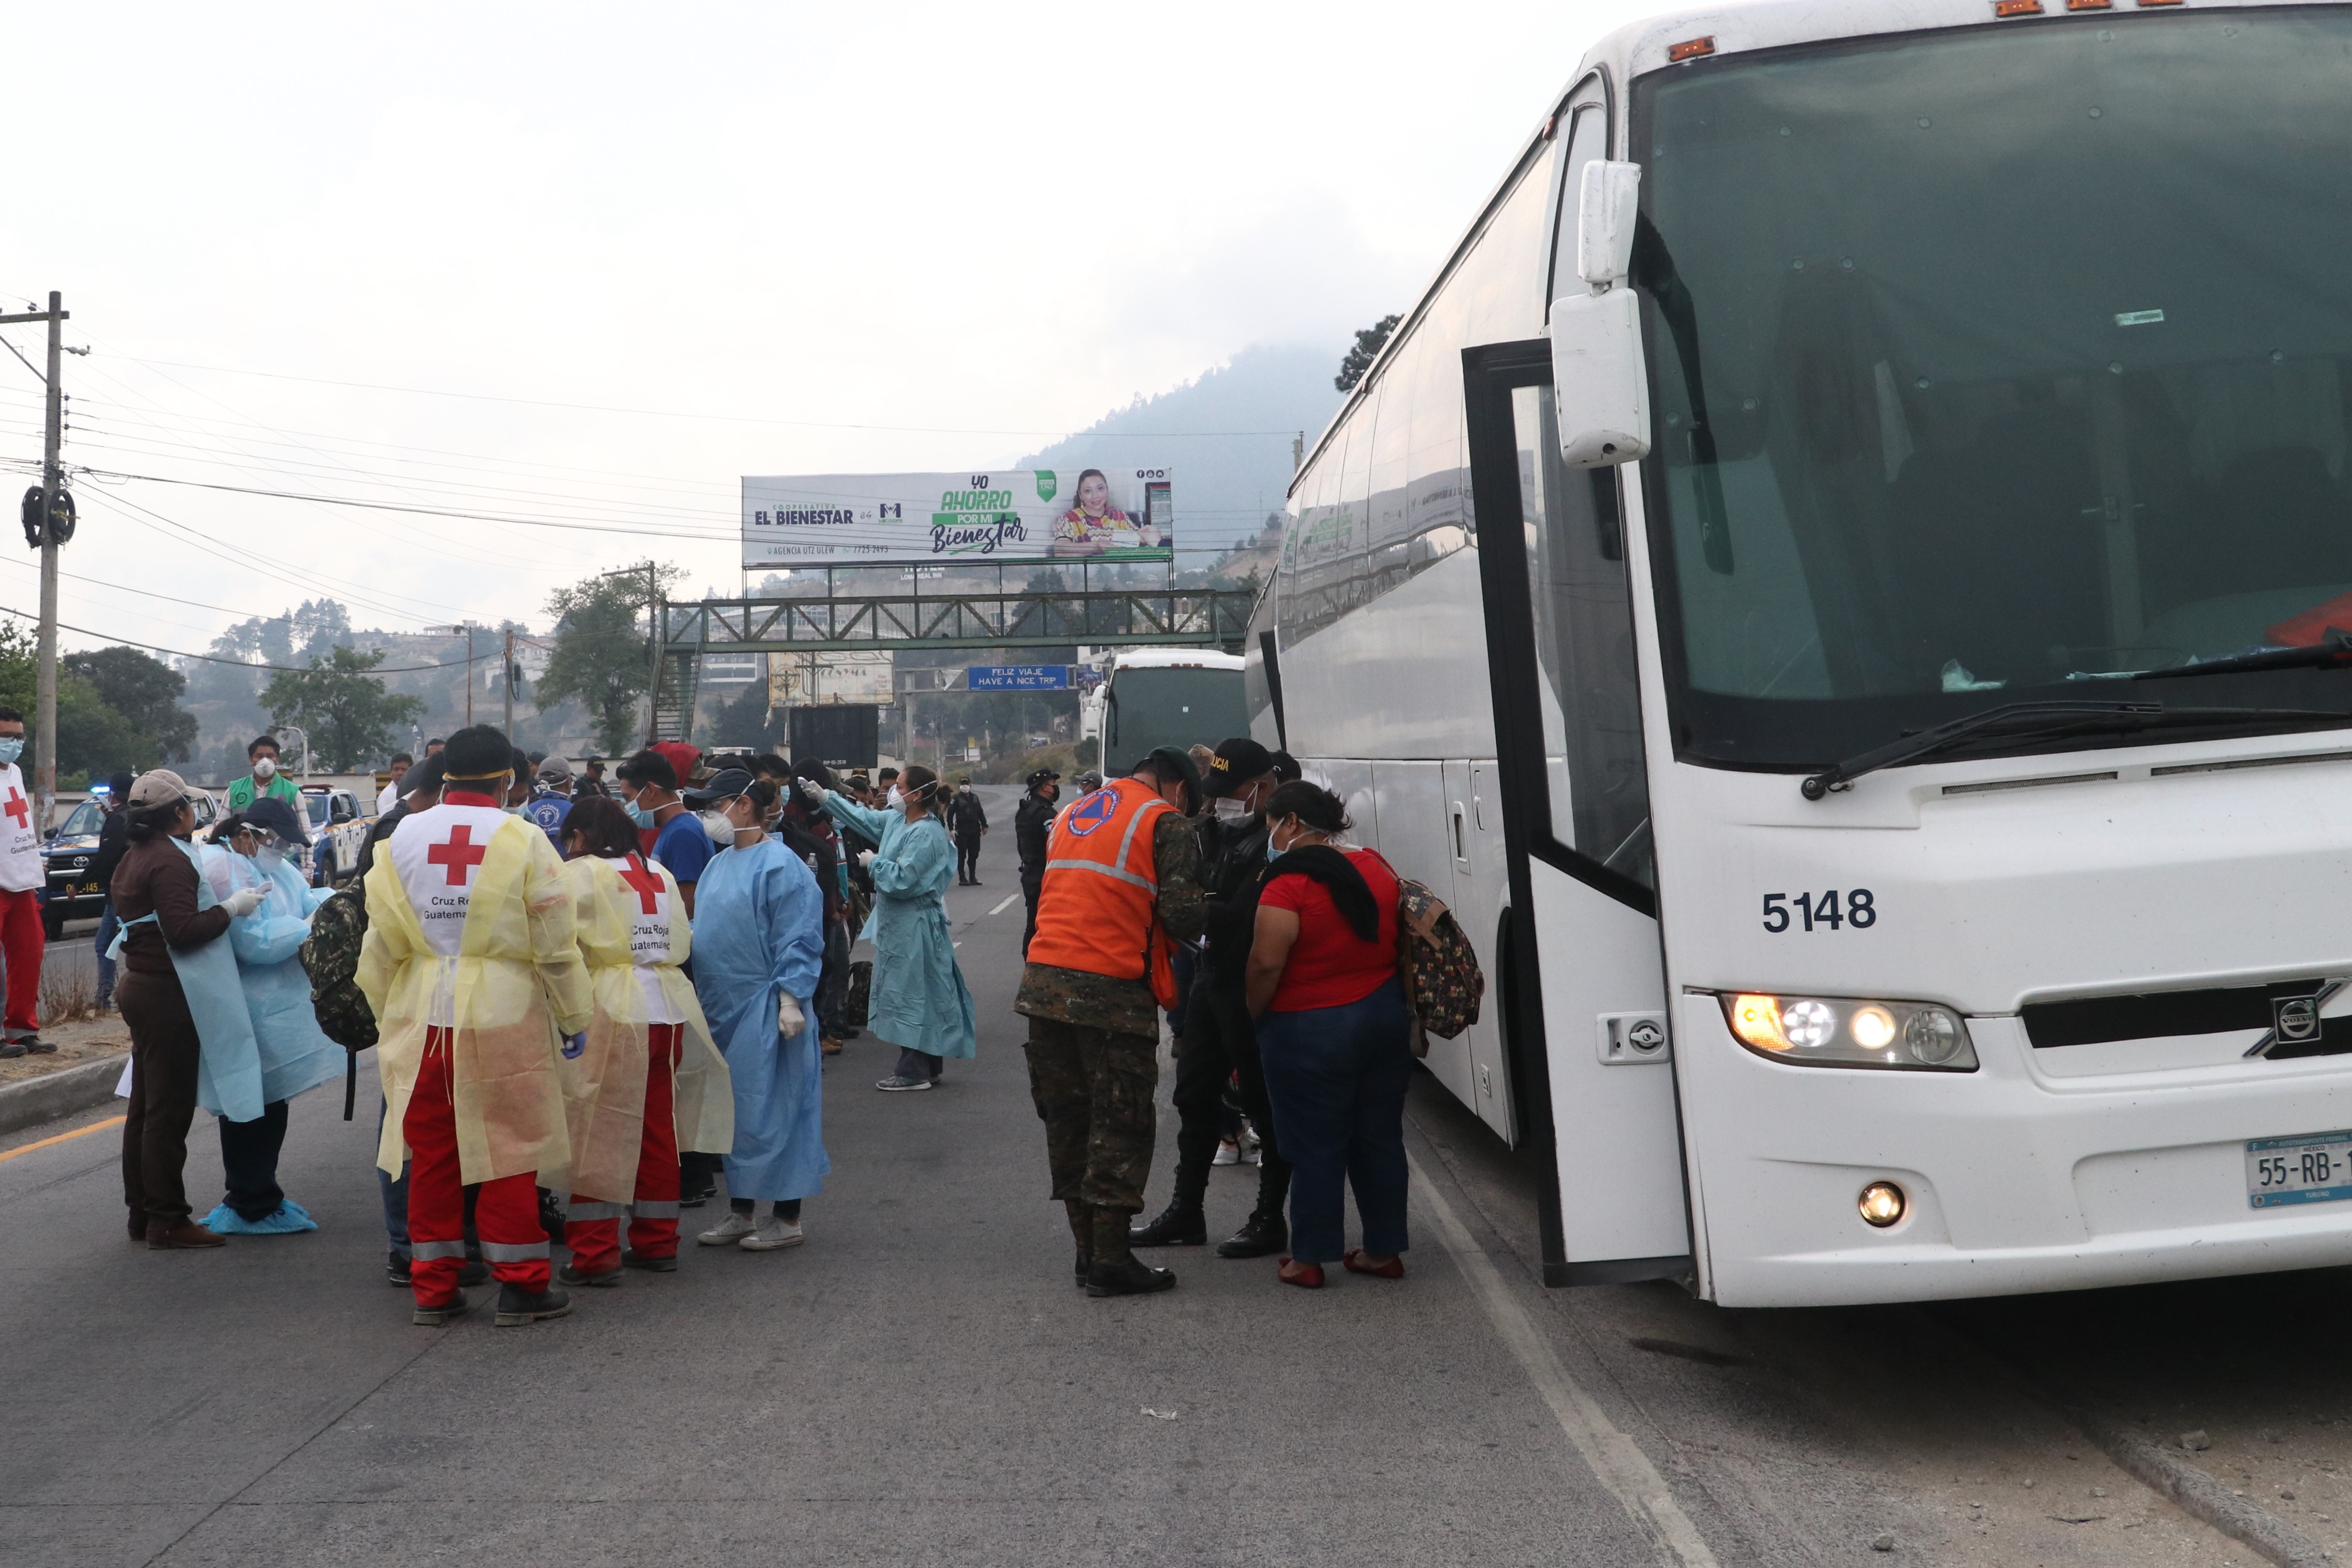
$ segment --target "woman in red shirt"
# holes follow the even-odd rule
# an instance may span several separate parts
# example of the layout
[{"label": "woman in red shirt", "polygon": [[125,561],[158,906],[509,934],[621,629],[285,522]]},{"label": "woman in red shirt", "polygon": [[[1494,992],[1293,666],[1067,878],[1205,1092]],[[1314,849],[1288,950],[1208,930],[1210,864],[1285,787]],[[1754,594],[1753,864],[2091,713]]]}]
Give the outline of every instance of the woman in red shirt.
[{"label": "woman in red shirt", "polygon": [[[1412,1071],[1408,1011],[1397,973],[1397,877],[1377,852],[1331,844],[1350,824],[1339,797],[1306,780],[1279,785],[1264,808],[1269,829],[1269,861],[1258,903],[1245,981],[1279,1145],[1294,1166],[1290,1199],[1293,1255],[1280,1260],[1283,1282],[1320,1289],[1325,1263],[1339,1260],[1351,1271],[1401,1279],[1406,1246],[1407,1170],[1402,1127],[1403,1103]],[[1362,1249],[1344,1248],[1344,1190],[1352,1185],[1362,1228]]]}]

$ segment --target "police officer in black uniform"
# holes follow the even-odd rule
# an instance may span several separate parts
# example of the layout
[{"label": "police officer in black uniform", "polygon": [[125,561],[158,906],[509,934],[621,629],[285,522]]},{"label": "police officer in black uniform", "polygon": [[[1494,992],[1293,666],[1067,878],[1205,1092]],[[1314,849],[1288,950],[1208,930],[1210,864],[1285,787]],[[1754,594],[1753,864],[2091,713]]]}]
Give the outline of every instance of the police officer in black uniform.
[{"label": "police officer in black uniform", "polygon": [[1023,946],[1024,958],[1035,928],[1037,905],[1046,859],[1051,828],[1058,809],[1058,773],[1042,767],[1027,777],[1025,794],[1015,810],[1014,829],[1022,892],[1027,910]]},{"label": "police officer in black uniform", "polygon": [[1203,775],[1202,790],[1213,807],[1201,820],[1201,883],[1207,898],[1204,955],[1192,993],[1177,1060],[1173,1098],[1180,1118],[1173,1198],[1162,1214],[1130,1231],[1130,1247],[1202,1245],[1207,1240],[1202,1198],[1219,1144],[1224,1091],[1237,1078],[1243,1109],[1261,1137],[1258,1198],[1244,1227],[1216,1248],[1222,1258],[1255,1258],[1280,1251],[1289,1239],[1284,1214],[1291,1171],[1277,1147],[1252,1022],[1244,999],[1245,966],[1254,934],[1256,886],[1266,859],[1267,828],[1260,810],[1279,779],[1276,757],[1255,740],[1239,737],[1219,744]]}]

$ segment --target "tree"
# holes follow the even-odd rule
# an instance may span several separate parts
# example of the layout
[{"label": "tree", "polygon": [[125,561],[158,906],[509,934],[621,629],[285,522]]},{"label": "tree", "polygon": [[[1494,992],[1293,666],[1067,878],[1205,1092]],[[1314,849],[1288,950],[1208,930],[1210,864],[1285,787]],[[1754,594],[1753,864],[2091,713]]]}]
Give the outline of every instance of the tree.
[{"label": "tree", "polygon": [[278,672],[261,695],[275,725],[299,724],[308,736],[313,760],[331,771],[352,770],[369,764],[396,745],[395,728],[412,722],[425,708],[419,698],[388,693],[381,677],[367,674],[385,658],[383,651],[364,653],[338,645],[324,654],[313,654],[309,670]]},{"label": "tree", "polygon": [[147,740],[156,760],[185,761],[198,732],[197,716],[176,705],[188,684],[185,675],[137,649],[120,645],[64,655],[59,664],[66,674],[86,679],[106,703]]},{"label": "tree", "polygon": [[710,744],[717,747],[766,751],[786,736],[784,710],[769,708],[769,684],[764,674],[748,684],[742,692],[718,710],[711,728]]},{"label": "tree", "polygon": [[630,752],[637,731],[636,704],[651,691],[650,613],[644,632],[639,629],[638,612],[649,610],[648,590],[661,591],[685,577],[682,569],[655,566],[651,571],[588,579],[553,593],[548,608],[557,621],[556,642],[546,674],[538,682],[538,701],[542,709],[576,697],[588,709],[600,749],[606,756]]},{"label": "tree", "polygon": [[1339,374],[1334,381],[1335,388],[1343,392],[1350,392],[1357,386],[1380,353],[1401,319],[1398,315],[1391,314],[1383,318],[1370,328],[1357,332],[1355,345],[1343,358]]}]

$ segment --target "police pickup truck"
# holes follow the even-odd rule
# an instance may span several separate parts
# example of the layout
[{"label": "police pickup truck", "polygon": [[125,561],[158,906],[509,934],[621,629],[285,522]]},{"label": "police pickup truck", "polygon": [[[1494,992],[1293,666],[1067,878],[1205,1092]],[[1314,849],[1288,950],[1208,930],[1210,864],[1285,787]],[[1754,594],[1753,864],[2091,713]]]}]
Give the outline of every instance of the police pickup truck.
[{"label": "police pickup truck", "polygon": [[[52,941],[61,936],[67,920],[99,917],[106,902],[106,889],[96,880],[94,866],[105,815],[100,800],[93,797],[76,805],[63,823],[48,834],[41,849],[47,881],[41,909],[46,934]],[[212,795],[197,789],[189,796],[196,811],[196,834],[202,837],[218,819],[221,811]]]},{"label": "police pickup truck", "polygon": [[354,872],[370,827],[362,815],[357,796],[349,789],[326,786],[303,786],[300,792],[305,824],[311,840],[301,866],[312,884],[331,889]]}]

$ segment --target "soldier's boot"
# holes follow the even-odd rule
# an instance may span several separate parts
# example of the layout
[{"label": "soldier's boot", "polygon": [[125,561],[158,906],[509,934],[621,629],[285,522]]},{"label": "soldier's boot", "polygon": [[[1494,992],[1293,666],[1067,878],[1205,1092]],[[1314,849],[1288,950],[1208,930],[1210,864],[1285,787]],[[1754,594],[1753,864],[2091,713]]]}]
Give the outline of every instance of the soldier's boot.
[{"label": "soldier's boot", "polygon": [[1093,1211],[1091,1206],[1074,1198],[1064,1200],[1068,1220],[1076,1245],[1075,1282],[1081,1288],[1086,1286],[1093,1256]]},{"label": "soldier's boot", "polygon": [[1290,1179],[1290,1167],[1269,1148],[1261,1166],[1258,1198],[1252,1213],[1241,1229],[1216,1248],[1218,1256],[1228,1259],[1245,1259],[1274,1255],[1287,1247],[1289,1235],[1283,1213]]},{"label": "soldier's boot", "polygon": [[1129,1221],[1131,1211],[1097,1206],[1093,1210],[1093,1252],[1086,1286],[1087,1296],[1098,1298],[1161,1291],[1171,1289],[1177,1283],[1172,1271],[1146,1265],[1133,1259],[1129,1249]]}]

